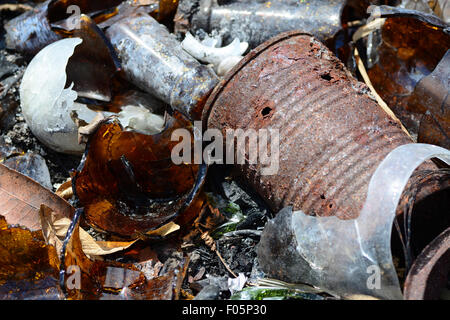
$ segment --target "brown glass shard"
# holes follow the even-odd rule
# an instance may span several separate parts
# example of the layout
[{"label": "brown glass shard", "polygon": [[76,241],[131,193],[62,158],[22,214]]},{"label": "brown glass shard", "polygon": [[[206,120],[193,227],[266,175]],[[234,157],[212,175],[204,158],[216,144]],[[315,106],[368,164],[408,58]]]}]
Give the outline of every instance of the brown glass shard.
[{"label": "brown glass shard", "polygon": [[418,142],[420,142],[438,145],[444,147],[448,149],[450,148],[450,130],[449,132],[450,125],[448,116],[445,118],[438,116],[440,115],[434,116],[431,114],[425,114],[421,121],[419,129],[418,138]]},{"label": "brown glass shard", "polygon": [[391,16],[387,18],[385,23],[381,30],[382,42],[377,51],[378,56],[376,64],[368,70],[368,74],[375,89],[389,105],[411,134],[416,135],[418,131],[420,118],[424,110],[407,102],[419,81],[430,74],[450,47],[450,35],[444,32],[441,26],[432,24],[434,20],[429,17],[414,16],[408,11],[402,16]]},{"label": "brown glass shard", "polygon": [[158,21],[162,21],[174,15],[176,11],[178,6],[179,0],[159,0],[158,17]]},{"label": "brown glass shard", "polygon": [[98,23],[99,27],[103,29],[107,28],[118,21],[125,18],[136,14],[140,12],[151,14],[152,16],[156,15],[159,7],[158,0],[149,0],[141,1],[133,0],[132,2],[126,1],[120,4],[116,9],[116,14],[112,15],[107,19],[103,19],[103,21]]},{"label": "brown glass shard", "polygon": [[111,99],[112,79],[116,72],[120,71],[121,67],[120,63],[113,48],[102,32],[97,26],[93,20],[86,15],[82,15],[80,19],[80,28],[74,30],[72,36],[81,38],[83,42],[75,48],[74,53],[69,60],[66,68],[67,78],[66,87],[74,83],[73,89],[77,92],[78,96],[103,101],[108,101]]},{"label": "brown glass shard", "polygon": [[81,169],[75,173],[73,181],[75,193],[84,209],[87,222],[98,229],[126,237],[137,237],[174,219],[181,214],[197,195],[199,188],[199,184],[203,183],[204,174],[199,165],[180,164],[176,166],[171,159],[171,151],[178,141],[171,141],[171,135],[174,130],[182,128],[193,130],[189,122],[178,116],[167,118],[165,130],[155,135],[147,135],[123,130],[120,124],[116,121],[107,121],[90,137],[84,162]]},{"label": "brown glass shard", "polygon": [[80,13],[86,14],[90,14],[92,16],[100,16],[108,19],[108,15],[104,11],[109,11],[114,12],[114,8],[115,8],[124,0],[104,0],[100,1],[78,0],[54,0],[49,3],[48,9],[48,19],[50,23],[57,22],[68,18],[74,13],[67,9],[71,6],[78,6],[80,10]]},{"label": "brown glass shard", "polygon": [[450,149],[450,84],[449,80],[450,76],[450,49],[445,55],[431,74],[421,79],[416,86],[414,91],[410,97],[408,104],[411,109],[417,110],[424,115],[420,123],[418,141],[419,142],[434,144]]},{"label": "brown glass shard", "polygon": [[59,262],[55,248],[46,244],[43,239],[42,234],[38,231],[33,232],[29,230],[8,225],[4,217],[0,215],[0,299],[21,299],[63,299],[64,297],[58,283]]},{"label": "brown glass shard", "polygon": [[[172,298],[175,277],[174,273],[169,273],[161,276],[157,276],[151,279],[147,279],[145,275],[134,266],[130,264],[124,264],[116,262],[92,261],[85,255],[82,249],[79,232],[79,220],[75,226],[74,230],[69,242],[63,263],[66,269],[62,279],[63,285],[66,290],[69,299],[97,300],[98,299],[131,299],[135,300],[142,299],[168,300]],[[73,277],[78,274],[78,279]]]}]

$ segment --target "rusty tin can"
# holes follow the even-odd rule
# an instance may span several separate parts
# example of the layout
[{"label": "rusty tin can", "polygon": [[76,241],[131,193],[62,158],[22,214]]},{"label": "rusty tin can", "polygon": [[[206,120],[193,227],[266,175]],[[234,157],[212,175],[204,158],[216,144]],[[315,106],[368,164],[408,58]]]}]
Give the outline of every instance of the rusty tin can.
[{"label": "rusty tin can", "polygon": [[[289,205],[310,215],[333,216],[343,219],[357,218],[365,200],[369,181],[378,165],[390,151],[400,145],[412,143],[411,139],[401,128],[398,122],[386,114],[370,96],[367,86],[353,77],[331,51],[310,35],[294,31],[284,33],[264,43],[247,55],[222,81],[215,89],[207,101],[203,113],[204,127],[220,129],[225,137],[227,129],[277,129],[279,133],[279,169],[275,175],[262,175],[262,163],[237,165],[237,170],[244,181],[255,189],[275,212]],[[421,165],[429,169],[437,168],[431,163]]]}]

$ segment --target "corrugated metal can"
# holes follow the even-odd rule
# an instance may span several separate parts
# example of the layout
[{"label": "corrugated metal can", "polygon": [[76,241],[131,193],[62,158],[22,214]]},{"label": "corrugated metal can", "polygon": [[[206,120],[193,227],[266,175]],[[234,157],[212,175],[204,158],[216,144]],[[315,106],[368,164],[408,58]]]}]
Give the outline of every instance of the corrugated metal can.
[{"label": "corrugated metal can", "polygon": [[[310,215],[325,216],[336,216],[342,219],[357,218],[364,203],[370,178],[378,165],[390,151],[402,144],[412,143],[411,139],[401,128],[399,123],[387,115],[370,96],[367,86],[353,77],[329,49],[310,35],[295,31],[281,34],[258,47],[246,56],[215,89],[207,101],[203,114],[204,127],[220,129],[225,137],[227,129],[276,129],[279,133],[279,168],[275,175],[262,175],[263,163],[238,165],[237,169],[242,179],[256,190],[275,212],[289,205]],[[436,168],[431,162],[423,168]]]}]

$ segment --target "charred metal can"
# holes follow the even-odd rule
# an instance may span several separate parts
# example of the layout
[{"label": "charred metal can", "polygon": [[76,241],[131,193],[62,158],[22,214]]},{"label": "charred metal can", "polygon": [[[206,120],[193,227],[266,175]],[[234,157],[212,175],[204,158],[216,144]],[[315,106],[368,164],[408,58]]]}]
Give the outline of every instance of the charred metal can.
[{"label": "charred metal can", "polygon": [[6,38],[5,37],[7,49],[12,49],[31,55],[35,54],[50,43],[51,43],[63,38],[52,30],[47,16],[48,14],[48,7],[52,1],[49,0],[38,5],[33,9],[11,20],[5,24]]},{"label": "charred metal can", "polygon": [[225,42],[229,43],[235,38],[248,42],[251,48],[253,48],[274,36],[282,32],[294,30],[300,30],[313,34],[320,40],[325,40],[333,37],[342,27],[342,17],[344,9],[348,1],[340,0],[316,0],[312,1],[282,0],[263,1],[253,0],[235,0],[229,1],[207,0],[181,0],[177,12],[175,30],[179,32],[202,29],[207,32],[211,32],[214,28],[224,35]]},{"label": "charred metal can", "polygon": [[122,0],[87,1],[85,0],[47,0],[5,24],[5,28],[6,34],[5,38],[7,48],[15,50],[27,55],[33,56],[46,46],[68,35],[75,29],[80,28],[79,19],[82,13],[92,16],[96,16],[99,21],[110,15],[104,14],[100,20],[101,13],[105,13],[120,4]]},{"label": "charred metal can", "polygon": [[[353,219],[358,217],[365,200],[369,181],[378,165],[390,151],[401,145],[411,143],[411,138],[402,130],[398,121],[388,116],[370,96],[367,86],[353,77],[331,51],[312,36],[295,31],[284,33],[266,42],[250,53],[237,65],[215,89],[207,101],[203,114],[204,127],[220,129],[225,137],[227,129],[255,130],[266,129],[279,130],[279,170],[273,175],[263,175],[264,163],[237,165],[237,169],[241,178],[256,190],[275,212],[287,206],[291,206],[310,215],[325,216],[336,216],[341,219]],[[432,163],[427,163],[427,168],[436,169]]]},{"label": "charred metal can", "polygon": [[201,110],[208,95],[217,83],[218,79],[213,70],[206,66],[201,64],[181,48],[180,44],[167,28],[145,13],[140,12],[132,16],[123,19],[115,23],[108,29],[106,34],[117,51],[124,70],[129,80],[141,89],[155,96],[192,119],[199,118],[201,113],[197,110]]}]

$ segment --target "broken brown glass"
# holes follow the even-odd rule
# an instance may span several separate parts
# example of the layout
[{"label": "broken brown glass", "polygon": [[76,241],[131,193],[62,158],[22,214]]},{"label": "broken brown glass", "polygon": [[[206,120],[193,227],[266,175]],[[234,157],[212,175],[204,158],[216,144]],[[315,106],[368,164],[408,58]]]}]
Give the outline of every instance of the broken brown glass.
[{"label": "broken brown glass", "polygon": [[446,25],[436,17],[409,10],[385,7],[381,6],[381,17],[387,17],[381,29],[381,43],[376,49],[376,56],[373,64],[369,65],[368,74],[373,85],[378,94],[382,97],[412,135],[417,136],[422,115],[428,110],[423,104],[420,108],[417,103],[410,103],[410,98],[420,80],[426,76],[430,75],[450,47],[450,35],[444,31]]},{"label": "broken brown glass", "polygon": [[74,174],[73,183],[75,193],[85,211],[85,217],[88,222],[97,229],[122,236],[135,238],[172,220],[186,212],[191,215],[186,209],[192,204],[197,197],[203,183],[206,172],[205,166],[194,164],[174,164],[171,159],[171,151],[178,141],[171,141],[171,135],[174,130],[184,128],[192,132],[192,125],[179,114],[172,116],[167,115],[165,128],[160,134],[148,135],[124,130],[117,121],[109,120],[102,124],[90,138],[86,150],[85,156],[79,168]]},{"label": "broken brown glass", "polygon": [[23,227],[9,225],[4,217],[0,215],[0,299],[63,299],[64,297],[58,283],[59,261],[55,248],[46,244],[40,231],[31,231]]}]

